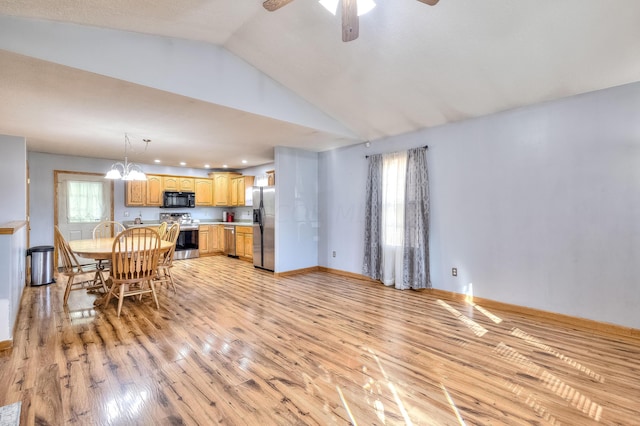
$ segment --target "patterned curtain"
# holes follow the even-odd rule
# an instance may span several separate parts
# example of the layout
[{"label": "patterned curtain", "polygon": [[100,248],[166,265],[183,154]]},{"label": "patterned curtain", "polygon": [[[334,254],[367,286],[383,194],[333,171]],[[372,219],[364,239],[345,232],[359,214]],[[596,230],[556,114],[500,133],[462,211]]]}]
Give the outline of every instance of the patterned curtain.
[{"label": "patterned curtain", "polygon": [[405,203],[403,266],[402,288],[397,281],[396,288],[411,289],[431,288],[429,261],[429,193],[427,165],[427,149],[420,148],[408,150],[406,180]]},{"label": "patterned curtain", "polygon": [[383,162],[382,155],[378,154],[369,156],[368,175],[366,190],[365,215],[365,227],[363,273],[371,278],[376,280],[381,278],[381,266],[382,258],[381,237],[382,195],[382,184]]},{"label": "patterned curtain", "polygon": [[[380,280],[386,285],[394,285],[399,289],[414,289],[431,288],[429,264],[429,194],[426,149],[422,147],[400,153],[369,156],[369,164],[365,210],[365,238],[363,274],[376,280]],[[394,160],[399,156],[406,156],[406,167],[402,161],[402,174],[397,169],[399,162]],[[385,184],[389,188],[399,184],[402,190],[389,190],[385,194]],[[400,233],[394,230],[401,225]],[[401,212],[402,217],[397,217],[397,212]]]}]

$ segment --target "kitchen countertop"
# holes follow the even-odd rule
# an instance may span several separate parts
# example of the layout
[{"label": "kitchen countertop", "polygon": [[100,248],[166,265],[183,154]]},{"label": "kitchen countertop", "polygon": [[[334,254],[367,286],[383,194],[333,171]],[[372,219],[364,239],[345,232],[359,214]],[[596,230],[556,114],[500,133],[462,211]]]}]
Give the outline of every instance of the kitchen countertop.
[{"label": "kitchen countertop", "polygon": [[[221,225],[244,226],[252,226],[254,222],[250,221],[244,221],[224,222],[220,220],[212,219],[199,220],[195,219],[193,224],[206,225]],[[158,220],[145,220],[143,219],[142,223],[136,225],[134,221],[126,221],[122,222],[123,226],[128,229],[128,228],[137,227],[158,226],[162,223]]]},{"label": "kitchen countertop", "polygon": [[252,221],[241,221],[227,222],[212,220],[200,220],[199,224],[204,225],[222,225],[243,226],[252,226]]}]

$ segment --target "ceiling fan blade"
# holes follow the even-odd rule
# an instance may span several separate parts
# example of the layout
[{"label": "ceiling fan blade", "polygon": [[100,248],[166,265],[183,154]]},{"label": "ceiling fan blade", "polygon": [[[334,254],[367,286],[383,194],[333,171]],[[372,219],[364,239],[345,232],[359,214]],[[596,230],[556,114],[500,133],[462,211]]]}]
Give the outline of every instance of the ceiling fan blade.
[{"label": "ceiling fan blade", "polygon": [[428,5],[433,6],[437,4],[439,0],[417,0]]},{"label": "ceiling fan blade", "polygon": [[271,11],[275,11],[293,1],[294,0],[267,0],[263,2],[263,6],[266,10]]},{"label": "ceiling fan blade", "polygon": [[357,0],[342,0],[342,37],[343,43],[357,39],[359,34],[359,20],[357,10]]}]

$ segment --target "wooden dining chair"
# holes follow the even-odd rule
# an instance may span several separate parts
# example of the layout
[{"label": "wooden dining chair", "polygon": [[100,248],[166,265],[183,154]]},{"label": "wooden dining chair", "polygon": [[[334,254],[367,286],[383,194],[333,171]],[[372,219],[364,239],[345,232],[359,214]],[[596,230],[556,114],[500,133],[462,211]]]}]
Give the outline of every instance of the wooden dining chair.
[{"label": "wooden dining chair", "polygon": [[125,227],[120,223],[116,221],[110,221],[106,220],[108,221],[103,221],[96,225],[93,230],[93,238],[111,238],[125,230]]},{"label": "wooden dining chair", "polygon": [[140,300],[143,294],[151,293],[157,308],[159,307],[154,281],[156,274],[160,253],[161,240],[156,230],[149,228],[132,228],[122,232],[115,237],[112,250],[111,267],[111,274],[110,279],[112,283],[105,302],[106,307],[113,296],[118,299],[117,315],[120,316],[124,298],[130,296],[139,296]]},{"label": "wooden dining chair", "polygon": [[[102,238],[111,238],[118,234],[126,229],[120,222],[107,220],[101,222],[95,226],[92,232],[93,239]],[[105,272],[109,272],[110,260],[99,260],[98,262],[96,274],[96,279],[105,282]]]},{"label": "wooden dining chair", "polygon": [[[68,243],[62,234],[57,224],[54,229],[54,239],[55,245],[58,251],[58,255],[62,262],[62,270],[58,272],[67,277],[63,302],[66,307],[71,290],[72,291],[79,290],[102,289],[106,292],[108,289],[104,281],[100,280],[96,280],[96,265],[81,265],[78,261],[76,256],[70,248]],[[88,274],[92,274],[94,278],[76,280],[77,277],[83,278]]]},{"label": "wooden dining chair", "polygon": [[171,248],[160,256],[157,273],[155,281],[160,284],[169,283],[172,287],[175,294],[176,288],[171,272],[171,268],[173,267],[173,261],[176,245],[180,230],[180,226],[179,223],[173,223],[167,230],[163,239],[172,243]]},{"label": "wooden dining chair", "polygon": [[164,239],[166,233],[168,228],[168,226],[167,222],[162,222],[157,229],[157,231],[161,239]]}]

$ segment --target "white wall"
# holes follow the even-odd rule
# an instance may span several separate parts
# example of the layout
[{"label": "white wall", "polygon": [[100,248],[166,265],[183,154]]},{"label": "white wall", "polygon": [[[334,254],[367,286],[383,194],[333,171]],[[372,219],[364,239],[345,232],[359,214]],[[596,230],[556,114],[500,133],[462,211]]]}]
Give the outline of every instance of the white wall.
[{"label": "white wall", "polygon": [[318,154],[314,152],[282,147],[275,148],[276,183],[275,272],[284,272],[318,266]]},{"label": "white wall", "polygon": [[22,220],[26,220],[26,208],[27,156],[26,143],[24,137],[9,136],[0,134],[0,157],[2,161],[2,166],[0,169],[0,199],[5,200],[0,209],[0,224],[11,221]]},{"label": "white wall", "polygon": [[[361,274],[363,230],[363,200],[366,183],[366,154],[395,151],[427,144],[431,198],[431,277],[435,288],[464,293],[471,281],[476,296],[640,329],[640,292],[637,286],[640,267],[640,85],[637,83],[448,125],[374,142],[369,149],[359,145],[320,154],[319,186],[322,228],[319,255],[320,265]],[[458,267],[458,277],[451,277],[451,267]],[[337,251],[336,259],[329,256],[332,249]]]},{"label": "white wall", "polygon": [[[0,235],[0,342],[12,339],[13,330],[25,284],[26,230],[26,225],[15,233],[8,235]],[[0,180],[3,184],[0,188],[0,198],[3,202],[0,212],[0,225],[9,222],[26,220],[27,181],[26,144],[24,138],[4,135],[0,135],[0,157],[2,161],[2,167],[0,167]]]}]

